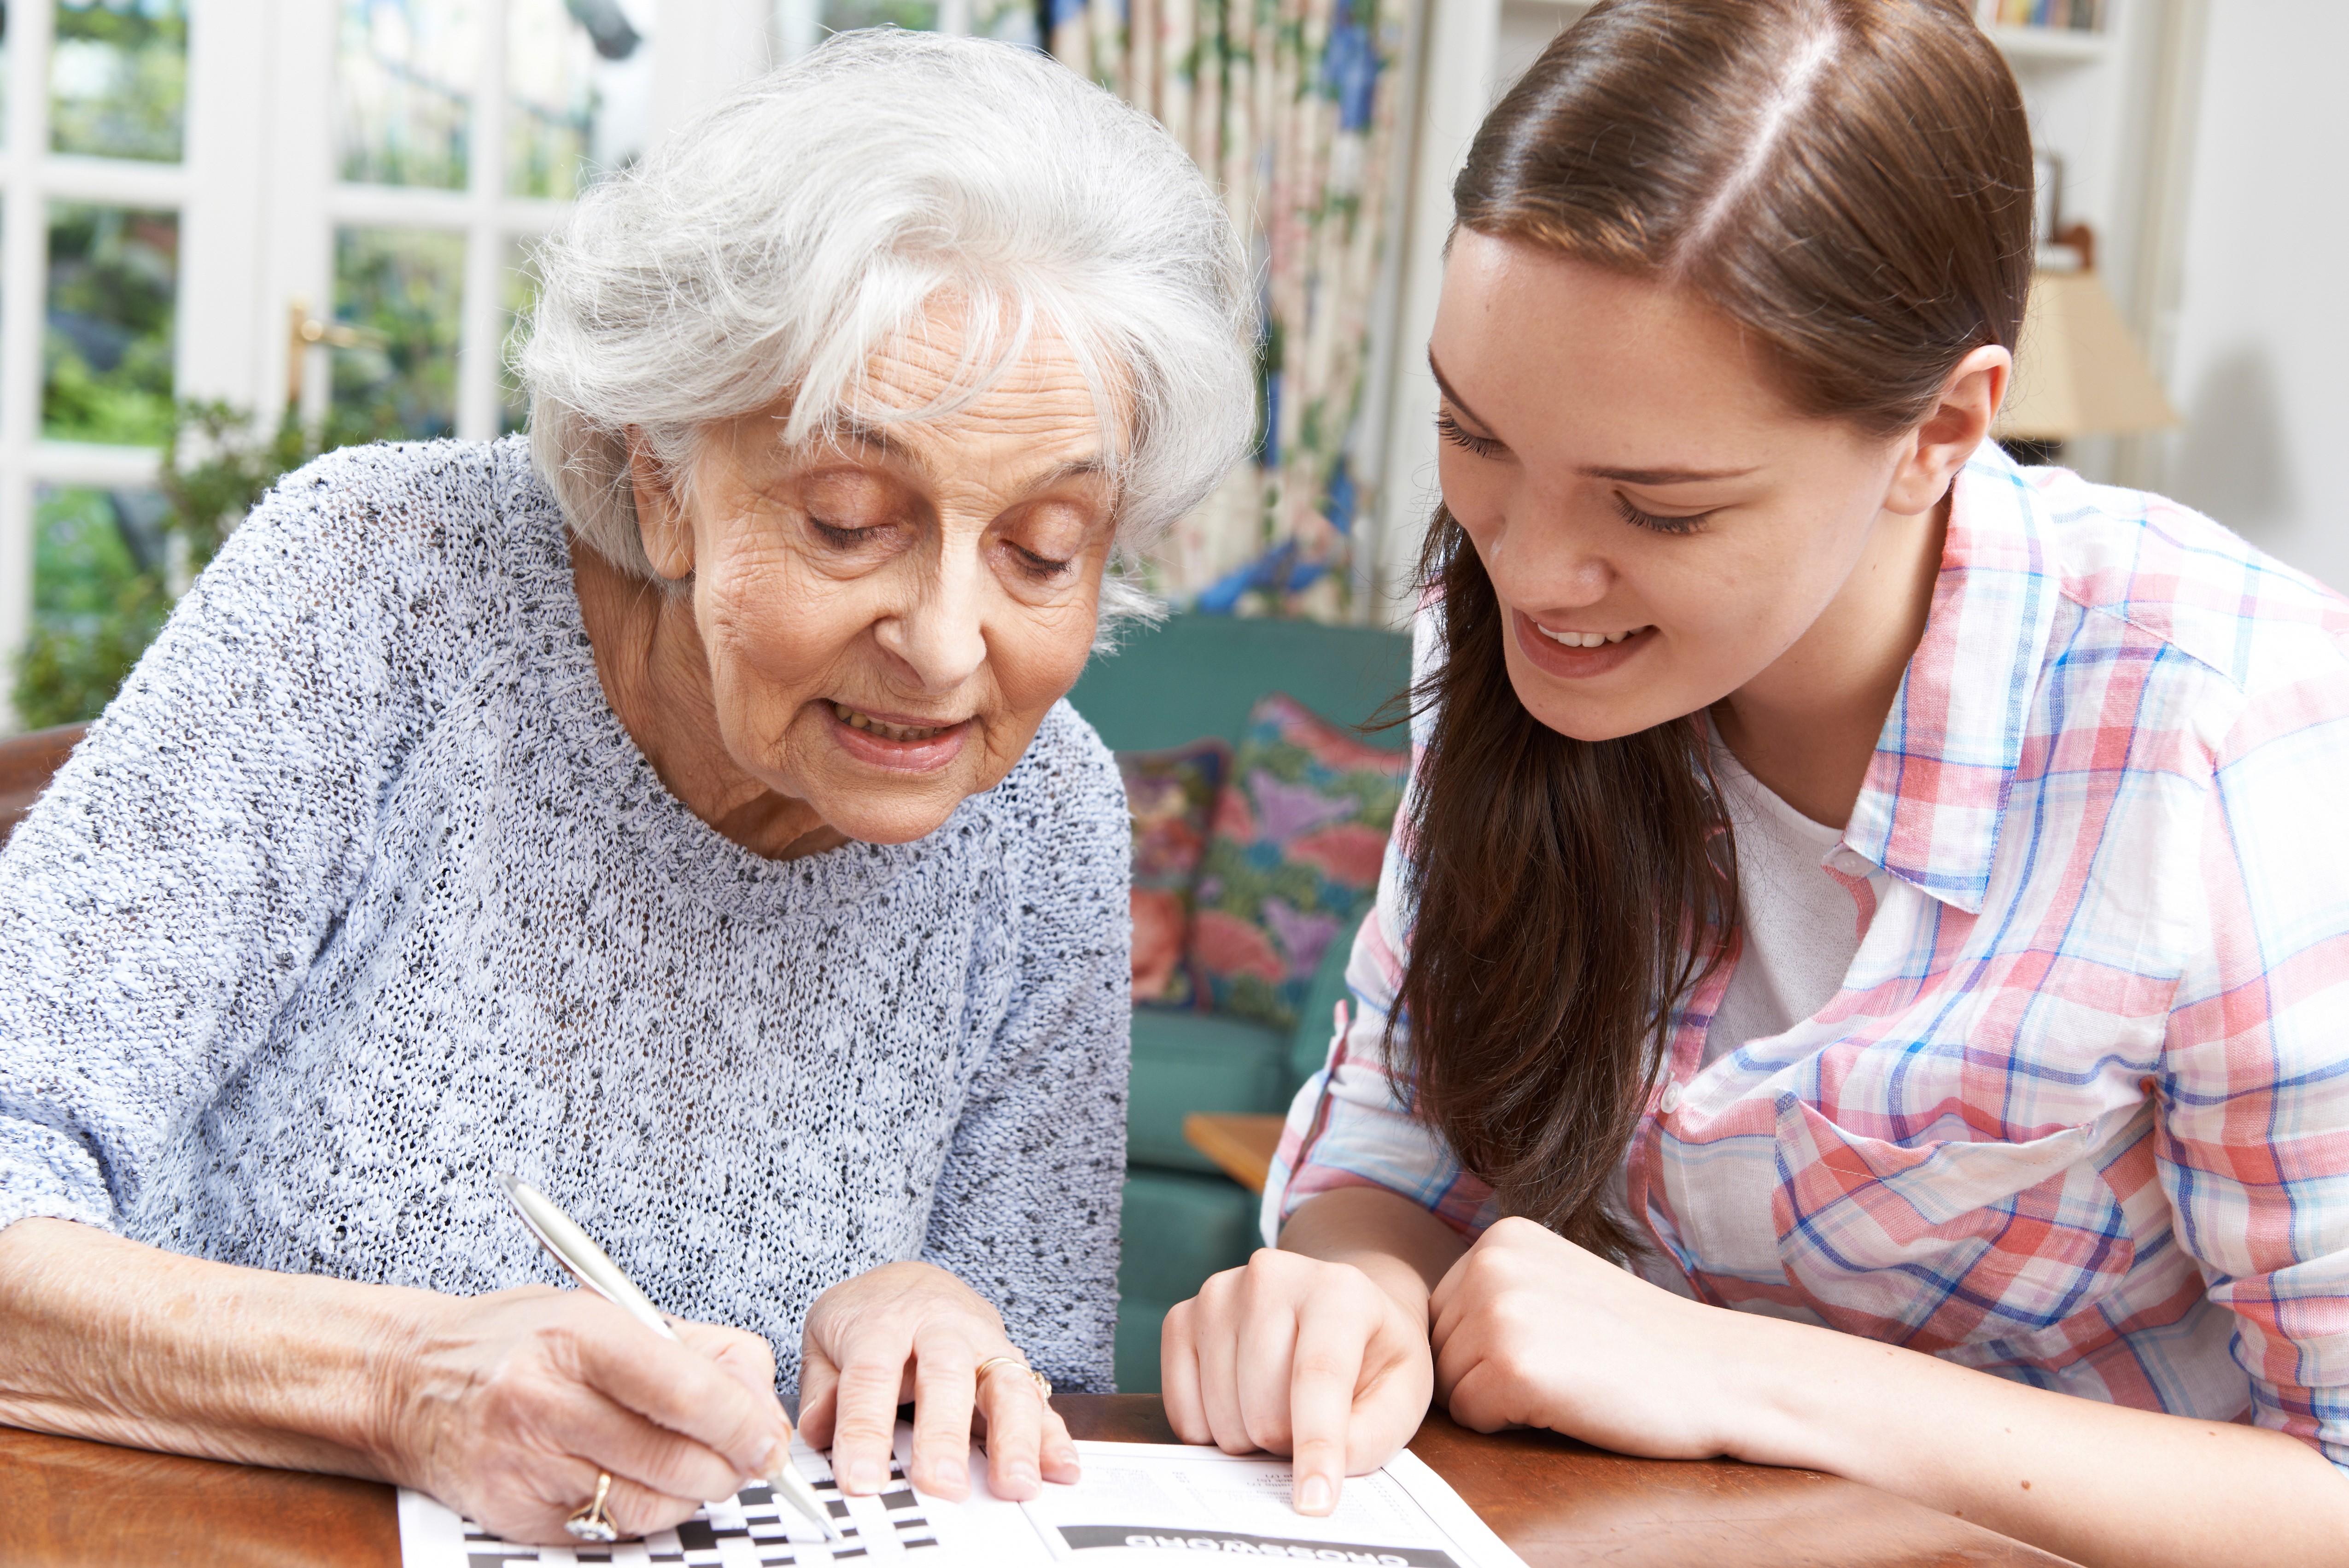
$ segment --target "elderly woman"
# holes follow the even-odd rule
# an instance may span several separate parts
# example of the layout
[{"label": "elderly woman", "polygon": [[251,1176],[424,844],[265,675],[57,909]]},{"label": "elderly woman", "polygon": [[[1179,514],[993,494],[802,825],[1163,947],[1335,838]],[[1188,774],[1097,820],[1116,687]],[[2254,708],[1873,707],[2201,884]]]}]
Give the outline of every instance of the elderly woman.
[{"label": "elderly woman", "polygon": [[[522,365],[533,395],[530,441],[369,449],[326,458],[284,483],[237,533],[6,850],[0,903],[0,1421],[157,1449],[378,1477],[423,1488],[509,1536],[553,1541],[604,1480],[621,1531],[659,1529],[765,1469],[789,1435],[780,1386],[854,1492],[880,1489],[899,1401],[916,1402],[916,1480],[958,1495],[977,1406],[996,1490],[1018,1497],[1076,1468],[1068,1436],[1011,1357],[1066,1386],[1106,1387],[1114,1298],[1128,1006],[1124,801],[1110,759],[1063,698],[1124,591],[1113,566],[1208,489],[1247,436],[1247,271],[1218,202],[1172,140],[1046,59],[986,43],[861,34],[742,90],[637,171],[594,192],[542,258],[545,288]],[[679,1326],[676,1345],[558,1280],[492,1179],[508,1170],[574,1212]]]}]

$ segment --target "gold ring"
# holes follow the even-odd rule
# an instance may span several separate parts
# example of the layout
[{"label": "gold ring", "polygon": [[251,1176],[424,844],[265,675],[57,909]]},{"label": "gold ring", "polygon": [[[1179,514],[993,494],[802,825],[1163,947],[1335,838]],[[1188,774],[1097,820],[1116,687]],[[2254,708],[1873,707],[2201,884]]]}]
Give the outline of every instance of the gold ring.
[{"label": "gold ring", "polygon": [[572,1537],[582,1542],[609,1543],[618,1541],[619,1531],[605,1507],[614,1480],[608,1471],[599,1471],[596,1488],[593,1500],[571,1514],[565,1521],[565,1529]]},{"label": "gold ring", "polygon": [[975,1370],[975,1383],[982,1385],[987,1377],[997,1369],[1007,1366],[1015,1367],[1027,1374],[1036,1385],[1042,1398],[1049,1402],[1053,1391],[1050,1379],[1028,1365],[1021,1357],[1015,1355],[999,1355],[983,1360]]}]

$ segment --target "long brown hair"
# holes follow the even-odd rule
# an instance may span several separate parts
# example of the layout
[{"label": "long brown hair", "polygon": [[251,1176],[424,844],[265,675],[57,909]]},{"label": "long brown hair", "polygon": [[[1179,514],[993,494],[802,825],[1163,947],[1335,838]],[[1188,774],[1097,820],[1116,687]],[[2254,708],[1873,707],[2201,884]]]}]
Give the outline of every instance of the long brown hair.
[{"label": "long brown hair", "polygon": [[[2032,265],[2032,163],[2025,116],[2013,78],[1961,0],[1603,0],[1553,43],[1485,120],[1454,189],[1458,224],[1691,291],[1761,342],[1781,393],[1796,411],[1889,437],[1929,415],[1958,360],[1979,345],[2015,346]],[[1437,661],[1411,696],[1433,719],[1412,807],[1409,882],[1417,914],[1400,998],[1410,1037],[1387,1043],[1395,1068],[1415,1076],[1415,1108],[1514,1212],[1619,1258],[1632,1243],[1599,1204],[1655,1081],[1674,1009],[1723,951],[1736,921],[1733,841],[1711,780],[1701,716],[1609,741],[1583,742],[1544,727],[1520,703],[1504,665],[1505,617],[1473,543],[1439,508],[1420,559],[1420,581],[1443,618]]]}]

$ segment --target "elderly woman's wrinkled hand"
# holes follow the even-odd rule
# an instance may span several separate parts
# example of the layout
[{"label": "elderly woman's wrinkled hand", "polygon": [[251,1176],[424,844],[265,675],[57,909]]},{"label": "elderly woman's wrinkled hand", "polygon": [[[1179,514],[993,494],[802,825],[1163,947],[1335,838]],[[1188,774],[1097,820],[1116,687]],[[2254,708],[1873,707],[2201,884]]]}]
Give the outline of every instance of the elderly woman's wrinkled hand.
[{"label": "elderly woman's wrinkled hand", "polygon": [[681,1522],[704,1501],[724,1498],[785,1459],[792,1429],[773,1390],[775,1360],[765,1339],[735,1329],[672,1320],[682,1345],[658,1339],[616,1307],[585,1293],[533,1286],[468,1298],[430,1298],[389,1379],[381,1435],[387,1473],[443,1499],[494,1533],[512,1541],[567,1544],[564,1520],[596,1493],[599,1470],[613,1476],[605,1509],[624,1536],[636,1536]]},{"label": "elderly woman's wrinkled hand", "polygon": [[968,1494],[968,1449],[975,1430],[984,1432],[989,1489],[999,1497],[1021,1501],[1040,1494],[1041,1480],[1072,1483],[1080,1473],[1075,1446],[1033,1376],[1008,1366],[978,1377],[978,1368],[996,1357],[1026,1358],[1008,1339],[997,1310],[954,1275],[929,1264],[899,1262],[834,1285],[818,1299],[806,1320],[803,1341],[801,1417],[803,1435],[812,1446],[832,1448],[832,1464],[845,1491],[876,1493],[886,1486],[898,1406],[909,1399],[915,1403],[912,1479],[923,1490],[957,1501]]}]

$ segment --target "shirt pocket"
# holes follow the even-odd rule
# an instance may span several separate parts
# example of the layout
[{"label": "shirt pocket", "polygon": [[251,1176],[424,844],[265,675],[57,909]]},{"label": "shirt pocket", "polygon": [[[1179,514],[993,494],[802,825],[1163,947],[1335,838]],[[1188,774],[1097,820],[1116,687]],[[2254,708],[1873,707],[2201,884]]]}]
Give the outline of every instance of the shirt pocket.
[{"label": "shirt pocket", "polygon": [[1903,1144],[1854,1135],[1797,1096],[1785,1095],[1775,1108],[1778,1176],[1772,1203],[1780,1262],[1797,1296],[1832,1326],[1930,1352],[2000,1340],[2033,1342],[2116,1288],[2135,1264],[2136,1250],[2123,1200],[2105,1173],[2112,1154],[2144,1137],[2146,1114],[2129,1115],[2117,1127],[2106,1117],[2023,1142],[1949,1140]]}]

